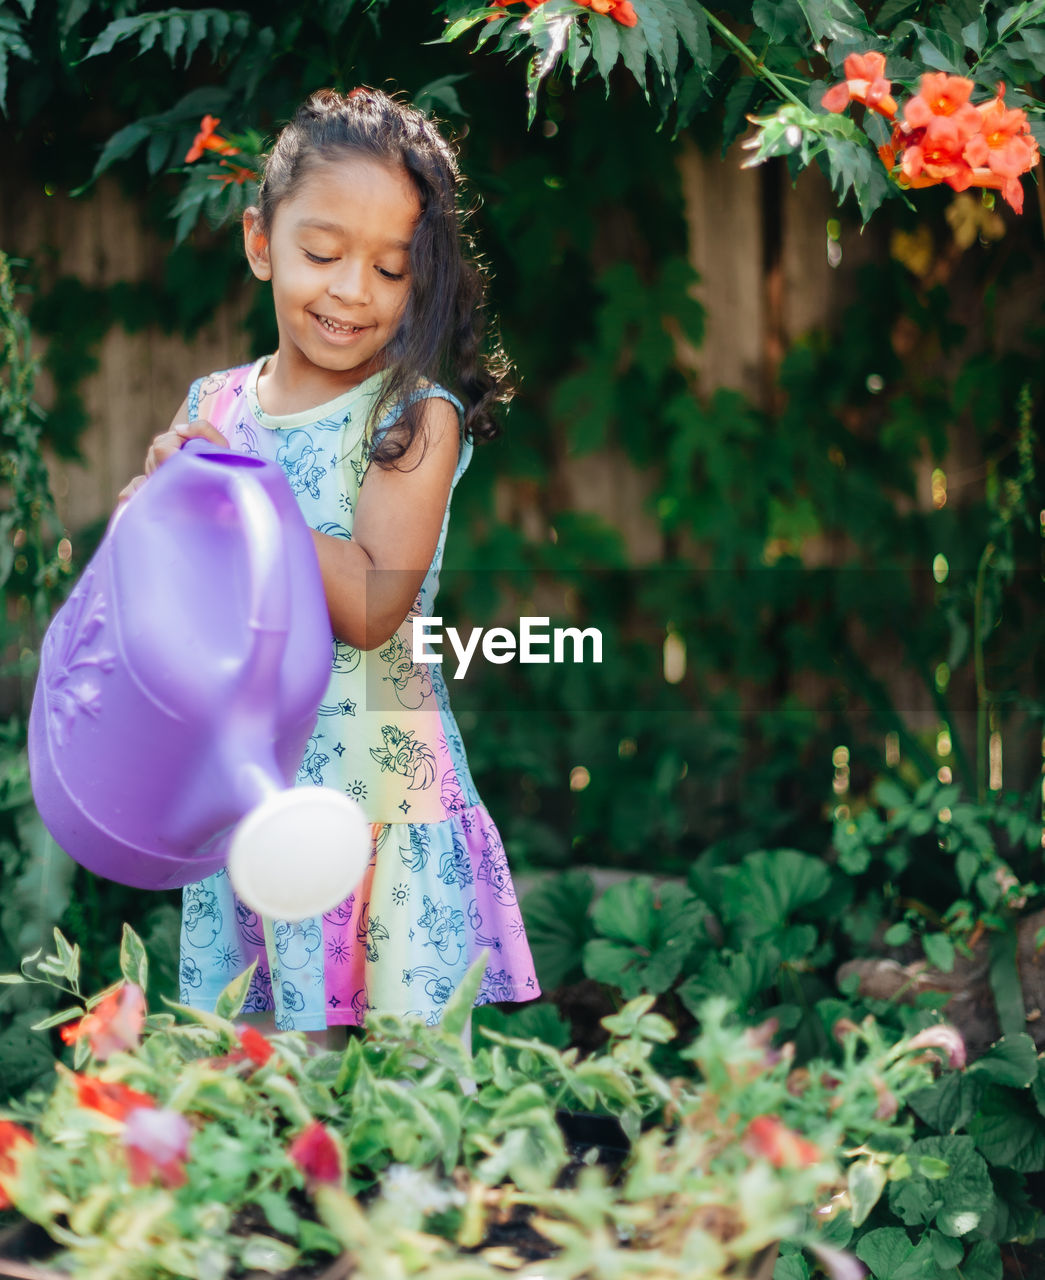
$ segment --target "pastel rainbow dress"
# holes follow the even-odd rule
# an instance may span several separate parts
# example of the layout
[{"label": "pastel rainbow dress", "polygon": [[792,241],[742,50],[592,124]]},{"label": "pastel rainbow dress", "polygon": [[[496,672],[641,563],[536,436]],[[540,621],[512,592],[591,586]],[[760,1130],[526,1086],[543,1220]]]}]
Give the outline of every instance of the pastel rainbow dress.
[{"label": "pastel rainbow dress", "polygon": [[[227,982],[257,960],[245,1010],[274,1012],[278,1029],[313,1030],[336,1024],[361,1024],[368,1010],[416,1015],[433,1024],[472,961],[486,949],[490,957],[476,1003],[530,1000],[540,992],[500,834],[476,793],[439,665],[412,662],[412,617],[432,615],[451,504],[448,500],[435,556],[410,615],[384,648],[367,652],[331,638],[331,679],[296,784],[336,786],[359,801],[372,825],[372,853],[364,878],[352,896],[322,916],[292,923],[260,917],[236,898],[225,870],[184,888],[180,972],[181,1002],[210,1010]],[[311,527],[336,537],[351,538],[353,515],[372,446],[366,427],[384,375],[379,373],[325,405],[295,415],[269,416],[258,405],[257,382],[267,360],[219,373],[193,383],[189,397],[190,418],[205,417],[221,431],[234,450],[280,464]],[[469,465],[473,444],[463,438],[453,487]],[[446,398],[462,413],[455,396],[431,384],[416,394]],[[293,876],[293,849],[287,849],[287,875]]]}]

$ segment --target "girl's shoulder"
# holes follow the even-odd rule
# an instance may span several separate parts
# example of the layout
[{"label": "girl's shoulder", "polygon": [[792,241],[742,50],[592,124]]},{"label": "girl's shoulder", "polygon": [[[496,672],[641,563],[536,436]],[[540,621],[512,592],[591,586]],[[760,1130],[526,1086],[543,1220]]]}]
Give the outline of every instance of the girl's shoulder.
[{"label": "girl's shoulder", "polygon": [[191,384],[188,395],[188,413],[190,421],[202,418],[217,424],[217,419],[232,404],[237,403],[243,394],[247,378],[253,368],[254,364],[246,364],[206,375],[197,379]]},{"label": "girl's shoulder", "polygon": [[402,416],[406,404],[414,404],[421,401],[439,399],[447,401],[456,412],[459,438],[459,456],[452,483],[455,487],[469,464],[472,453],[472,443],[464,434],[465,413],[463,404],[455,394],[437,382],[423,378],[407,397],[386,410],[376,425],[368,422],[366,446],[368,453],[372,454],[385,434]]}]

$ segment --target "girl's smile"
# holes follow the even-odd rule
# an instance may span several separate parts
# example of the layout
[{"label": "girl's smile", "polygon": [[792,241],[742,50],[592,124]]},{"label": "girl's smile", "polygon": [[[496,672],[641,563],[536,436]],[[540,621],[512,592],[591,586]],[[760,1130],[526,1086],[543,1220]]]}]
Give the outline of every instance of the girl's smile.
[{"label": "girl's smile", "polygon": [[268,412],[280,412],[283,401],[322,403],[365,380],[384,366],[384,352],[401,319],[410,291],[410,244],[421,205],[416,189],[407,172],[358,153],[348,152],[334,160],[314,162],[292,195],[278,205],[267,235],[262,229],[257,209],[245,214],[245,237],[248,259],[256,277],[271,280],[280,346],[260,385]]}]

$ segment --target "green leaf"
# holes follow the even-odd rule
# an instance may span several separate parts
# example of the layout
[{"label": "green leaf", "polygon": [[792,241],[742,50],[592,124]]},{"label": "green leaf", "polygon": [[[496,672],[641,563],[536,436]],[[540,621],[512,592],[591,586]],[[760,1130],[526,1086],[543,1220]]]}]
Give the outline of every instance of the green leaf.
[{"label": "green leaf", "polygon": [[[926,1138],[913,1143],[907,1153],[914,1171],[909,1179],[889,1183],[889,1206],[908,1226],[935,1225],[947,1236],[963,1236],[974,1230],[988,1211],[993,1201],[993,1190],[987,1166],[970,1136]],[[949,1166],[948,1176],[929,1179],[919,1172],[919,1163],[925,1156]]]},{"label": "green leaf", "polygon": [[876,782],[873,793],[876,803],[887,810],[897,809],[910,803],[910,796],[899,784],[889,778],[882,778]]},{"label": "green leaf", "polygon": [[847,1183],[851,1204],[851,1214],[854,1227],[859,1227],[867,1218],[879,1200],[886,1184],[887,1178],[886,1170],[881,1163],[871,1160],[853,1162],[847,1172]]},{"label": "green leaf", "polygon": [[1002,1280],[1003,1272],[1002,1256],[998,1245],[990,1241],[980,1241],[973,1246],[961,1267],[960,1274],[963,1280]]},{"label": "green leaf", "polygon": [[86,1011],[81,1005],[73,1007],[68,1007],[33,1024],[31,1029],[35,1031],[45,1030],[68,1022],[76,1018],[83,1017]]},{"label": "green leaf", "polygon": [[848,0],[800,0],[809,28],[817,42],[830,41],[848,41],[866,45],[868,37],[874,37],[875,33],[868,24],[867,18],[857,5]]},{"label": "green leaf", "polygon": [[712,47],[706,13],[702,6],[689,3],[688,0],[662,0],[662,6],[670,17],[678,32],[684,45],[700,70],[706,70],[710,67],[712,59]]},{"label": "green leaf", "polygon": [[926,1235],[932,1251],[933,1262],[942,1269],[947,1270],[954,1268],[962,1261],[965,1251],[960,1241],[943,1235],[939,1232],[930,1230]]},{"label": "green leaf", "polygon": [[797,1253],[783,1255],[777,1260],[772,1275],[772,1280],[809,1280],[810,1275],[808,1266],[801,1254]]},{"label": "green leaf", "polygon": [[757,25],[773,43],[784,43],[805,25],[805,17],[799,0],[754,0],[752,7],[752,17]]},{"label": "green leaf", "polygon": [[955,870],[963,892],[967,894],[980,867],[980,858],[978,854],[967,848],[963,847],[958,853],[955,860]]},{"label": "green leaf", "polygon": [[870,1232],[859,1240],[854,1251],[857,1257],[867,1265],[876,1280],[894,1280],[899,1269],[915,1250],[906,1233],[901,1228],[880,1228]]},{"label": "green leaf", "polygon": [[550,876],[523,898],[521,906],[529,943],[542,987],[550,990],[582,974],[581,955],[584,944],[592,936],[592,925],[588,914],[594,894],[594,884],[589,874],[573,870]]},{"label": "green leaf", "polygon": [[128,982],[137,984],[144,993],[147,989],[148,971],[148,960],[142,941],[129,924],[124,922],[120,950],[120,969],[123,976]]},{"label": "green leaf", "polygon": [[977,19],[962,28],[962,36],[967,48],[978,56],[982,53],[988,34],[987,19],[981,14]]},{"label": "green leaf", "polygon": [[963,47],[953,37],[942,31],[913,22],[909,24],[918,36],[918,55],[926,67],[958,75],[966,75],[968,70],[965,62]]},{"label": "green leaf", "polygon": [[944,972],[949,972],[953,969],[955,958],[955,948],[949,936],[943,933],[934,933],[923,936],[922,941],[925,954],[931,965]]},{"label": "green leaf", "polygon": [[489,954],[485,949],[472,963],[444,1007],[440,1019],[440,1027],[449,1034],[459,1036],[463,1033],[471,1015],[475,1000],[486,972]]},{"label": "green leaf", "polygon": [[1005,1037],[1015,1037],[1024,1033],[1026,1025],[1026,1011],[1017,963],[1017,940],[1014,928],[1010,927],[991,936],[989,978],[1002,1031]]},{"label": "green leaf", "polygon": [[593,13],[589,14],[588,22],[593,53],[596,66],[605,83],[607,97],[609,93],[609,73],[618,60],[621,52],[618,29],[619,25],[607,15],[600,15]]},{"label": "green leaf", "polygon": [[1045,1122],[1039,1114],[1028,1092],[991,1086],[984,1091],[977,1113],[969,1122],[969,1130],[979,1150],[992,1165],[1011,1168],[1021,1173],[1039,1172],[1045,1168]]},{"label": "green leaf", "polygon": [[883,940],[887,946],[893,947],[905,945],[910,939],[913,934],[910,925],[905,921],[899,921],[888,928],[883,936]]},{"label": "green leaf", "polygon": [[648,48],[645,36],[637,25],[633,28],[621,27],[618,36],[620,41],[621,59],[641,88],[648,103],[650,97],[646,71]]},{"label": "green leaf", "polygon": [[968,1070],[968,1075],[981,1077],[994,1084],[1020,1088],[1031,1083],[1037,1078],[1039,1067],[1037,1051],[1034,1041],[1025,1032],[1001,1038],[981,1057],[971,1064]]},{"label": "green leaf", "polygon": [[227,984],[217,998],[214,1013],[218,1018],[231,1020],[239,1014],[246,1000],[257,963],[256,959],[249,967]]},{"label": "green leaf", "polygon": [[945,1074],[930,1088],[915,1093],[910,1099],[910,1105],[914,1112],[928,1124],[942,1133],[949,1133],[965,1128],[976,1110],[984,1085],[968,1072],[953,1071]]},{"label": "green leaf", "polygon": [[179,50],[188,31],[188,24],[183,16],[177,13],[172,13],[167,22],[163,38],[163,47],[171,64],[175,62]]},{"label": "green leaf", "polygon": [[107,140],[93,170],[93,177],[97,177],[117,161],[129,155],[150,136],[151,128],[149,122],[137,120],[119,130]]},{"label": "green leaf", "polygon": [[732,921],[742,920],[753,936],[765,934],[789,922],[793,914],[824,899],[833,884],[831,868],[821,860],[795,850],[782,849],[750,853],[738,868],[721,868],[718,873],[723,882],[722,898],[725,915]]},{"label": "green leaf", "polygon": [[484,21],[488,15],[488,11],[484,8],[473,12],[448,25],[439,38],[431,43],[450,43],[479,23]]}]

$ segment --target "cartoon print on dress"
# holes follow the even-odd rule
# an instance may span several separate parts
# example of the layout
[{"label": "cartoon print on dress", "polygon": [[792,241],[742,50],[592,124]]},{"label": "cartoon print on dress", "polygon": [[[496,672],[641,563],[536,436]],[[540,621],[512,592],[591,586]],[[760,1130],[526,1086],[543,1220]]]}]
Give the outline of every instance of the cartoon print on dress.
[{"label": "cartoon print on dress", "polygon": [[402,863],[409,870],[413,872],[419,872],[426,866],[430,853],[430,832],[426,826],[419,824],[410,824],[409,829],[410,849],[408,854],[401,846],[399,852]]},{"label": "cartoon print on dress", "polygon": [[332,671],[342,674],[347,674],[357,669],[361,660],[361,651],[336,638],[332,638],[333,647],[332,662]]},{"label": "cartoon print on dress", "polygon": [[243,1008],[243,1012],[262,1012],[270,1010],[273,1006],[271,978],[267,969],[259,962],[254,971]]},{"label": "cartoon print on dress", "polygon": [[514,996],[514,987],[511,974],[502,968],[494,974],[488,970],[484,976],[479,992],[476,997],[475,1005],[480,1005],[503,1002],[512,1000]]},{"label": "cartoon print on dress", "polygon": [[353,893],[345,900],[329,911],[325,913],[323,919],[334,926],[348,924],[351,920],[353,915],[355,902],[355,894]]},{"label": "cartoon print on dress", "polygon": [[411,651],[404,643],[399,633],[394,633],[387,647],[379,651],[379,656],[389,667],[389,673],[381,677],[382,682],[391,682],[397,700],[405,709],[418,710],[432,693],[430,667],[426,664],[414,663]]},{"label": "cartoon print on dress", "polygon": [[354,458],[350,458],[349,461],[356,479],[357,485],[361,486],[369,464],[361,459]]},{"label": "cartoon print on dress", "polygon": [[302,992],[293,984],[282,984],[280,1006],[276,1011],[275,1022],[278,1031],[293,1030],[296,1025],[292,1014],[303,1012],[305,1008],[305,998]]},{"label": "cartoon print on dress", "polygon": [[516,897],[505,852],[500,840],[495,834],[486,829],[483,833],[484,845],[480,864],[476,872],[476,879],[488,883],[495,899],[503,905],[515,905]]},{"label": "cartoon print on dress", "polygon": [[263,926],[257,913],[252,910],[237,898],[235,903],[235,907],[240,933],[243,939],[260,946],[264,945]]},{"label": "cartoon print on dress", "polygon": [[415,741],[414,730],[404,730],[395,725],[384,725],[381,730],[384,748],[370,748],[370,755],[381,766],[382,770],[398,773],[408,779],[408,790],[426,789],[435,779],[436,757],[426,743]]},{"label": "cartoon print on dress", "polygon": [[350,531],[340,524],[335,522],[328,522],[321,525],[317,526],[317,531],[333,537],[339,537],[347,540],[351,540],[351,535]]},{"label": "cartoon print on dress", "polygon": [[245,421],[241,421],[236,427],[234,437],[240,447],[239,451],[252,456],[260,457],[260,451],[258,447],[258,440],[256,431]]},{"label": "cartoon print on dress", "polygon": [[319,482],[326,473],[326,468],[321,465],[310,435],[305,430],[298,428],[289,432],[284,443],[277,452],[276,459],[286,474],[293,492],[298,496],[307,492],[314,500],[319,498]]},{"label": "cartoon print on dress", "polygon": [[308,776],[316,786],[323,786],[322,770],[329,762],[330,756],[320,750],[318,743],[325,736],[317,733],[312,735],[307,746],[304,758],[297,774],[298,781],[303,781],[304,776]]},{"label": "cartoon print on dress", "polygon": [[322,932],[313,918],[298,924],[277,921],[274,925],[275,946],[281,964],[284,968],[297,970],[305,967],[322,944]]},{"label": "cartoon print on dress", "polygon": [[468,907],[468,923],[473,932],[473,943],[478,947],[487,948],[498,953],[502,948],[502,942],[500,937],[483,935],[481,931],[484,919],[478,909],[477,901],[473,898]]},{"label": "cartoon print on dress", "polygon": [[363,907],[357,926],[356,935],[359,942],[365,949],[367,962],[373,964],[378,962],[380,954],[375,943],[388,940],[390,936],[388,930],[381,922],[379,917],[375,916],[371,919],[369,913],[370,905],[368,901]]},{"label": "cartoon print on dress", "polygon": [[441,802],[445,810],[449,813],[459,813],[466,807],[465,800],[458,777],[455,770],[451,768],[443,776],[441,788]]},{"label": "cartoon print on dress", "polygon": [[[217,394],[227,383],[233,371],[229,370],[211,374],[200,379],[196,395],[196,408],[198,412],[199,401],[203,399]],[[190,403],[190,414],[193,407]]]},{"label": "cartoon print on dress", "polygon": [[426,979],[424,988],[426,993],[437,1006],[445,1005],[452,995],[455,989],[455,984],[450,978],[427,966],[418,966],[411,970],[403,970],[403,985],[411,985],[416,979]]},{"label": "cartoon print on dress", "polygon": [[180,970],[180,980],[183,993],[188,989],[196,989],[201,986],[203,974],[196,962],[190,957],[186,957],[181,961]]},{"label": "cartoon print on dress", "polygon": [[452,908],[445,902],[434,903],[428,895],[424,895],[422,900],[425,906],[425,912],[417,921],[418,925],[428,932],[428,940],[421,945],[434,947],[441,961],[452,968],[458,965],[465,951],[464,932],[464,917],[461,910]]},{"label": "cartoon print on dress", "polygon": [[355,992],[351,1000],[350,1005],[360,1023],[362,1023],[367,1012],[373,1011],[374,1007],[370,1002],[366,988],[365,986]]},{"label": "cartoon print on dress", "polygon": [[193,884],[186,887],[184,895],[184,930],[186,939],[195,949],[202,949],[210,946],[222,931],[223,915],[217,904],[216,895],[201,884]]},{"label": "cartoon print on dress", "polygon": [[439,866],[439,878],[444,884],[462,887],[474,883],[469,854],[456,832],[452,832],[452,848],[441,855]]},{"label": "cartoon print on dress", "polygon": [[347,412],[343,417],[339,417],[331,415],[312,424],[315,429],[325,431],[336,431],[340,432],[349,426],[352,420],[351,412]]}]

